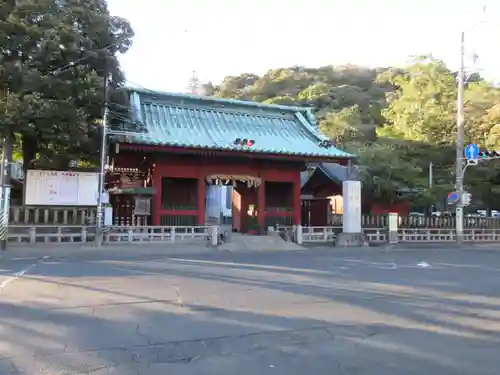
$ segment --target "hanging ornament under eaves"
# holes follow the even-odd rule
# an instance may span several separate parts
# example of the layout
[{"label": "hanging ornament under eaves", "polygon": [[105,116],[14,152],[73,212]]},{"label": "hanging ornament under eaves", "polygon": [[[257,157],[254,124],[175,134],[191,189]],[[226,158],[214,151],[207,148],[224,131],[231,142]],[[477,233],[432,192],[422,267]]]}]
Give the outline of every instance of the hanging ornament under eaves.
[{"label": "hanging ornament under eaves", "polygon": [[243,175],[210,175],[206,177],[207,184],[224,185],[228,185],[231,181],[234,187],[237,182],[241,182],[245,184],[249,187],[256,187],[260,186],[262,182],[261,178],[251,176]]}]

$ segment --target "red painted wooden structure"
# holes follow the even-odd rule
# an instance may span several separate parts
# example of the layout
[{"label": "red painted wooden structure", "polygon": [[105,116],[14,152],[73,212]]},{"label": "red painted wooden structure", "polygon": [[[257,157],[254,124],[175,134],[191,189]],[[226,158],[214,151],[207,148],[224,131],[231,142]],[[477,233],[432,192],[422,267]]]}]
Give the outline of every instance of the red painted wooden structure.
[{"label": "red painted wooden structure", "polygon": [[[301,172],[305,170],[307,163],[326,161],[345,164],[352,156],[334,148],[317,145],[325,140],[315,129],[308,109],[277,106],[268,106],[256,103],[229,101],[221,99],[192,97],[180,94],[173,94],[141,92],[131,91],[131,104],[136,121],[141,122],[148,131],[136,137],[114,137],[110,151],[112,170],[134,170],[136,184],[132,188],[149,188],[152,192],[152,212],[148,219],[148,225],[202,225],[206,223],[205,196],[207,183],[233,184],[233,228],[238,231],[260,231],[275,224],[292,225],[301,223]],[[108,175],[108,188],[123,189],[123,172]],[[232,140],[239,134],[256,142],[240,147]],[[115,198],[114,210],[119,211],[122,204]],[[127,210],[133,210],[132,204],[128,203]],[[231,146],[221,147],[222,142]],[[128,199],[122,197],[120,202]]]},{"label": "red painted wooden structure", "polygon": [[154,188],[151,225],[203,225],[205,221],[205,196],[207,177],[214,175],[244,175],[261,179],[261,184],[257,187],[248,187],[242,182],[237,182],[233,198],[233,224],[238,231],[248,230],[250,218],[255,217],[255,225],[260,228],[276,224],[299,224],[301,220],[301,197],[300,174],[305,168],[305,162],[290,160],[270,160],[263,155],[244,155],[228,152],[212,153],[200,152],[196,154],[177,153],[173,150],[160,149],[156,152],[139,145],[120,145],[120,150],[113,158],[115,168],[152,169],[152,178],[148,185]]}]

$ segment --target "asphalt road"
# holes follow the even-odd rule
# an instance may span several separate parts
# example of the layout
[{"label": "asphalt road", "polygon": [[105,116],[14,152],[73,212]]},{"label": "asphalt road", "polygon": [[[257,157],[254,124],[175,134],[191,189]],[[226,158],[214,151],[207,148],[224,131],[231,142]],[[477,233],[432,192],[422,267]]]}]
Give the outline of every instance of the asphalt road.
[{"label": "asphalt road", "polygon": [[94,251],[91,255],[57,256],[0,260],[0,375],[47,375],[106,374],[125,375],[194,375],[273,374],[277,375],[334,374],[379,375],[430,374],[497,375],[500,367],[500,251],[466,250],[427,251],[420,249],[393,252],[370,249],[366,251],[340,252],[309,250],[305,252],[240,254],[228,253],[182,256],[136,255]]}]

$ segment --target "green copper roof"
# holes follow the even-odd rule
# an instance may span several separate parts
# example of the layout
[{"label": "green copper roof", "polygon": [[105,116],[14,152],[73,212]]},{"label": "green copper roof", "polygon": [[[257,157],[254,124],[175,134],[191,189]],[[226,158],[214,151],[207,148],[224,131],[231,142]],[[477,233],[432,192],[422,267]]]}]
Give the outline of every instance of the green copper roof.
[{"label": "green copper roof", "polygon": [[[126,138],[129,143],[218,150],[225,150],[273,154],[322,157],[329,158],[353,158],[354,156],[333,147],[328,148],[320,147],[319,143],[327,138],[318,132],[315,121],[310,109],[257,103],[207,97],[200,97],[184,94],[158,92],[142,89],[130,88],[130,95],[133,121],[143,124],[146,131]],[[236,138],[255,140],[255,144],[251,147],[238,146],[233,143]]]}]

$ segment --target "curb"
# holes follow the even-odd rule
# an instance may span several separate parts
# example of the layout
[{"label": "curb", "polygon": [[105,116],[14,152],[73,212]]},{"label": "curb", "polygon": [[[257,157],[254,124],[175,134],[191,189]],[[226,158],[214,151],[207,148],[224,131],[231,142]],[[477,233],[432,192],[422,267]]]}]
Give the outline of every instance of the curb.
[{"label": "curb", "polygon": [[4,252],[0,253],[0,261],[15,258],[38,258],[47,257],[56,258],[76,256],[87,256],[101,255],[106,256],[115,254],[117,255],[160,256],[164,255],[168,256],[173,255],[177,256],[182,255],[212,254],[217,252],[216,248],[204,245],[200,246],[196,246],[155,244],[149,244],[146,246],[138,244],[117,246],[110,245],[101,247],[76,245],[72,246],[66,246],[62,245],[58,246],[43,245],[35,247],[11,247]]}]

